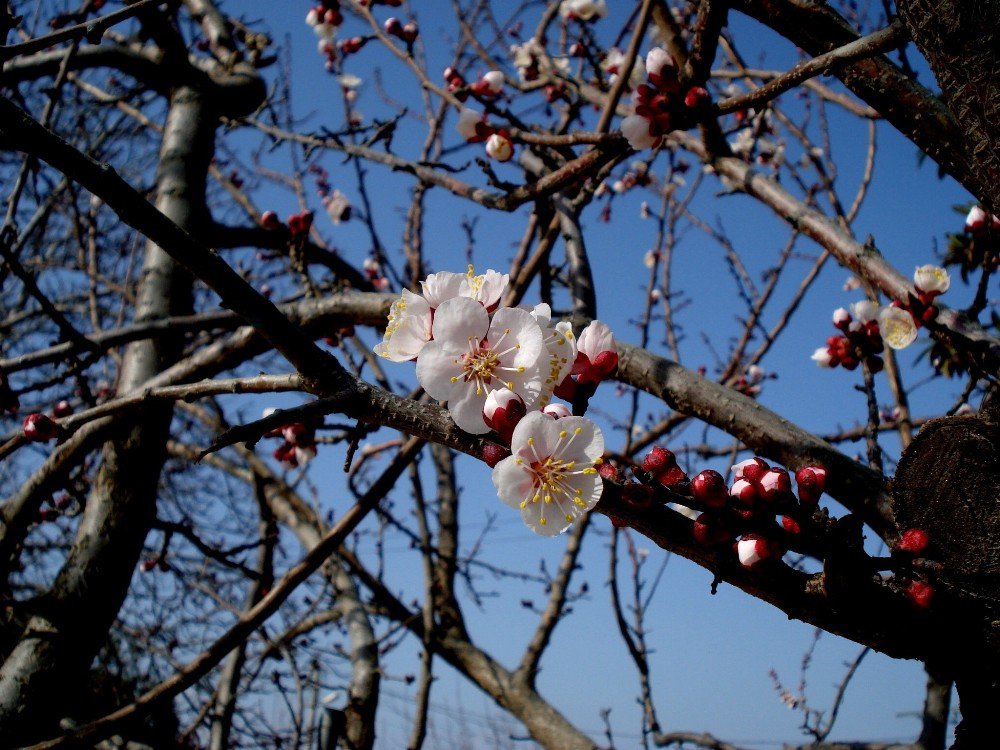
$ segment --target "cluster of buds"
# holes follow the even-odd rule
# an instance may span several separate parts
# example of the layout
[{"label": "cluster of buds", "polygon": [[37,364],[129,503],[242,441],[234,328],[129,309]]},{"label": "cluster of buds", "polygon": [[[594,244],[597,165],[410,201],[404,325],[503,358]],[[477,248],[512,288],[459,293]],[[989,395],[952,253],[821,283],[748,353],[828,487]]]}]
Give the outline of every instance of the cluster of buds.
[{"label": "cluster of buds", "polygon": [[305,21],[314,31],[320,39],[320,52],[327,54],[322,43],[327,42],[331,43],[330,48],[332,50],[332,40],[336,34],[336,30],[343,23],[344,19],[340,6],[339,0],[324,0],[316,5],[308,11]]},{"label": "cluster of buds", "polygon": [[[719,545],[729,543],[735,535],[733,528],[782,512],[782,527],[787,534],[801,534],[801,526],[796,516],[802,516],[802,510],[814,508],[826,487],[826,469],[818,466],[802,467],[795,474],[799,500],[796,504],[791,477],[785,469],[771,466],[761,458],[755,457],[734,465],[734,480],[728,487],[723,476],[714,470],[704,470],[690,481],[690,496],[706,510],[695,521],[692,534],[700,544]],[[734,547],[741,565],[751,569],[767,559],[778,558],[783,554],[782,546],[775,537],[761,530],[741,535]]]},{"label": "cluster of buds", "polygon": [[471,92],[477,99],[491,101],[497,99],[503,92],[505,81],[505,75],[500,70],[492,70],[482,74],[478,80],[470,86],[462,75],[452,66],[444,69],[443,76],[449,92],[455,94],[456,98],[463,102],[467,99]]},{"label": "cluster of buds", "polygon": [[505,162],[510,160],[514,154],[514,147],[509,134],[505,129],[495,127],[489,124],[483,114],[469,108],[462,108],[456,127],[461,136],[469,143],[476,143],[485,142],[485,150],[488,156],[496,161]]},{"label": "cluster of buds", "polygon": [[916,294],[910,294],[906,305],[894,301],[881,309],[874,303],[866,300],[852,305],[850,311],[840,308],[833,313],[833,323],[844,335],[828,337],[827,346],[816,349],[811,358],[821,367],[841,366],[853,371],[863,360],[873,373],[881,371],[883,364],[880,356],[886,344],[894,349],[901,349],[910,345],[916,338],[918,328],[933,321],[938,313],[934,300],[950,288],[950,275],[942,268],[931,264],[915,268],[913,279]]},{"label": "cluster of buds", "polygon": [[[925,530],[917,528],[911,528],[902,532],[898,540],[893,546],[892,551],[893,557],[905,565],[918,558],[926,558],[931,542],[930,535]],[[932,584],[918,578],[910,578],[904,585],[903,592],[913,605],[922,609],[930,608],[936,590]]]},{"label": "cluster of buds", "polygon": [[0,413],[6,412],[11,413],[15,413],[18,409],[20,405],[19,399],[10,386],[4,373],[0,370]]},{"label": "cluster of buds", "polygon": [[647,55],[645,63],[647,81],[637,87],[633,97],[636,114],[625,117],[620,125],[622,133],[632,147],[637,150],[658,146],[664,135],[688,120],[691,115],[705,108],[710,103],[710,94],[701,86],[691,87],[682,93],[682,87],[678,75],[678,69],[673,59],[667,51],[658,47],[652,49]]},{"label": "cluster of buds", "polygon": [[384,31],[391,36],[394,36],[404,42],[408,47],[411,46],[418,36],[419,31],[418,26],[415,21],[410,21],[404,24],[397,17],[390,17],[384,22],[383,27]]},{"label": "cluster of buds", "polygon": [[302,241],[306,239],[312,226],[313,220],[313,212],[308,210],[303,210],[288,217],[286,221],[287,225],[292,241]]},{"label": "cluster of buds", "polygon": [[879,355],[884,351],[884,344],[878,321],[878,307],[875,303],[865,300],[852,305],[850,311],[839,307],[833,314],[833,326],[843,333],[839,336],[835,335],[827,338],[827,346],[817,349],[811,357],[820,367],[834,367],[841,366],[848,370],[854,370],[863,360],[872,373],[881,371],[884,363]]},{"label": "cluster of buds", "polygon": [[[266,434],[265,437],[277,437],[282,439],[282,443],[273,451],[273,457],[288,468],[296,468],[300,466],[304,466],[317,455],[316,433],[316,425],[296,422],[285,425]],[[273,408],[264,409],[263,415],[265,418],[274,414],[277,410]]]},{"label": "cluster of buds", "polygon": [[740,376],[733,385],[734,389],[747,396],[754,397],[760,394],[764,380],[768,378],[773,378],[777,376],[767,373],[763,368],[755,364],[747,367],[745,373]]}]

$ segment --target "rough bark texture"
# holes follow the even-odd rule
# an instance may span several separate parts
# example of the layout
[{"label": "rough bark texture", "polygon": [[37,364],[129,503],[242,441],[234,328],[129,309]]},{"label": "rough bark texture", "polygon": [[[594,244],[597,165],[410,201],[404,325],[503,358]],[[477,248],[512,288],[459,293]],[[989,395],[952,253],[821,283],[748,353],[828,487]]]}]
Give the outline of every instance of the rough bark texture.
[{"label": "rough bark texture", "polygon": [[[172,412],[171,406],[157,405],[147,409],[105,445],[102,462],[70,553],[51,590],[43,597],[19,642],[0,669],[0,725],[8,739],[32,738],[52,731],[52,725],[73,703],[73,693],[65,685],[80,684],[80,677],[100,648],[125,596],[145,538],[155,515],[157,488]],[[193,89],[179,88],[173,93],[163,137],[157,181],[157,208],[179,225],[193,231],[206,222],[205,186],[207,171],[213,153],[216,119],[206,97]],[[147,244],[136,309],[137,323],[191,312],[192,278],[161,248],[151,242]],[[120,394],[134,390],[178,358],[181,342],[175,337],[133,342],[126,350],[118,385]],[[62,705],[53,705],[53,696],[61,696]]]},{"label": "rough bark texture", "polygon": [[996,127],[1000,119],[1000,3],[993,0],[897,0],[897,8],[913,39],[930,64],[946,102],[954,115],[963,138],[961,142],[967,156],[967,167],[974,171],[976,181],[985,187],[986,194],[979,195],[991,212],[1000,214],[1000,128]]}]

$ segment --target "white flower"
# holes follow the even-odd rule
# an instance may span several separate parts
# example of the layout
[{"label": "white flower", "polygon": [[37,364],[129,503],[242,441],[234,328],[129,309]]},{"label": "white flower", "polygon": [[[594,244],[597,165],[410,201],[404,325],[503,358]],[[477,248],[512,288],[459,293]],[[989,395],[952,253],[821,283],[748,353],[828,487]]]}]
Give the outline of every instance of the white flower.
[{"label": "white flower", "polygon": [[660,47],[653,47],[647,54],[645,62],[645,67],[648,75],[656,76],[660,76],[664,67],[674,67],[673,57],[664,49]]},{"label": "white flower", "polygon": [[375,353],[392,361],[403,362],[413,359],[419,354],[431,337],[431,307],[426,298],[403,289],[401,297],[393,303],[388,316],[388,321],[382,342],[374,347]]},{"label": "white flower", "polygon": [[482,79],[486,82],[490,92],[494,94],[499,94],[503,89],[505,82],[505,76],[500,70],[492,70],[483,75]]},{"label": "white flower", "polygon": [[818,366],[828,368],[832,366],[832,359],[828,347],[820,347],[815,350],[811,356],[811,360],[815,361]]},{"label": "white flower", "polygon": [[916,268],[913,277],[914,285],[920,292],[941,294],[947,291],[950,287],[950,276],[944,268],[934,265],[928,264]]},{"label": "white flower", "polygon": [[917,328],[910,313],[897,307],[887,306],[880,311],[878,318],[879,329],[882,337],[886,344],[894,349],[901,349],[910,345],[917,338]]},{"label": "white flower", "polygon": [[483,410],[489,391],[499,387],[506,387],[523,398],[527,407],[532,408],[537,402],[541,392],[542,380],[539,365],[543,352],[542,332],[534,318],[526,311],[515,308],[502,308],[495,313],[491,322],[485,306],[464,296],[444,301],[435,311],[432,330],[433,338],[421,351],[417,361],[416,374],[419,382],[428,394],[439,400],[448,402],[448,409],[459,428],[474,434],[482,434],[490,430],[483,418]]},{"label": "white flower", "polygon": [[487,139],[485,148],[487,155],[491,158],[501,162],[507,162],[512,158],[514,151],[513,145],[509,138],[499,133],[495,133]]},{"label": "white flower", "polygon": [[607,6],[605,0],[563,0],[560,6],[560,15],[565,18],[572,16],[584,21],[588,21],[596,17],[605,17],[607,14]]},{"label": "white flower", "polygon": [[869,300],[862,300],[851,305],[850,312],[854,320],[863,325],[868,323],[876,319],[878,315],[879,309],[877,304]]},{"label": "white flower", "polygon": [[459,118],[456,124],[456,128],[460,135],[467,141],[471,141],[479,136],[477,126],[485,120],[483,114],[470,108],[465,107],[461,110]]},{"label": "white flower", "polygon": [[633,149],[640,150],[652,147],[660,140],[660,136],[655,136],[650,133],[650,121],[639,115],[630,115],[622,119],[621,126],[621,132]]},{"label": "white flower", "polygon": [[554,419],[540,412],[531,412],[520,421],[514,431],[511,443],[512,455],[499,462],[493,470],[492,478],[500,500],[510,506],[521,510],[522,518],[531,530],[543,536],[554,536],[566,530],[574,520],[593,508],[601,497],[604,485],[594,466],[601,461],[604,445],[602,433],[591,420],[581,417]]},{"label": "white flower", "polygon": [[459,288],[459,295],[479,301],[488,311],[492,310],[499,302],[509,283],[509,274],[502,274],[489,268],[483,275],[475,275],[473,266],[469,265],[468,271]]},{"label": "white flower", "polygon": [[334,190],[332,194],[323,199],[323,204],[330,219],[333,224],[338,225],[342,222],[350,219],[352,208],[350,201],[340,190]]}]

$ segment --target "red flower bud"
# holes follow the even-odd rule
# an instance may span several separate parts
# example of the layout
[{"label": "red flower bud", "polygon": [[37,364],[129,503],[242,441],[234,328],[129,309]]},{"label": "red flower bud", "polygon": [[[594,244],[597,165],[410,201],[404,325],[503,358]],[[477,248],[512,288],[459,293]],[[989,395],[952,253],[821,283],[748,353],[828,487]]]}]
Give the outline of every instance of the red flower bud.
[{"label": "red flower bud", "polygon": [[395,17],[390,17],[384,22],[383,27],[386,33],[401,38],[402,36],[403,26],[399,19]]},{"label": "red flower bud", "polygon": [[282,225],[277,215],[274,211],[268,210],[263,213],[260,218],[260,223],[263,228],[271,231],[279,229]]},{"label": "red flower bud", "polygon": [[935,592],[934,587],[924,581],[914,580],[910,582],[905,590],[905,594],[910,601],[917,607],[924,609],[929,609]]},{"label": "red flower bud", "polygon": [[728,493],[724,477],[719,472],[712,470],[704,470],[695,476],[691,482],[691,493],[695,499],[711,507],[721,507],[725,505]]},{"label": "red flower bud", "polygon": [[755,482],[759,481],[760,477],[771,467],[760,457],[755,457],[736,464],[733,468],[735,480],[744,479]]},{"label": "red flower bud", "polygon": [[736,500],[746,506],[754,506],[761,498],[761,491],[759,485],[746,479],[737,479],[730,489],[729,494]]},{"label": "red flower bud", "polygon": [[615,464],[606,461],[597,467],[597,471],[599,475],[608,480],[618,482],[623,482],[623,476],[620,469]]},{"label": "red flower bud", "polygon": [[490,467],[495,467],[497,463],[510,455],[510,451],[498,445],[492,443],[488,443],[483,447],[482,457],[483,461]]},{"label": "red flower bud", "polygon": [[730,531],[717,519],[709,515],[702,513],[694,522],[692,529],[693,536],[697,542],[704,545],[711,546],[723,544],[729,541],[732,535]]},{"label": "red flower bud", "polygon": [[673,453],[656,445],[644,459],[642,468],[653,475],[658,482],[667,488],[687,480],[687,475],[677,466],[676,459]]},{"label": "red flower bud", "polygon": [[825,488],[826,470],[818,466],[808,466],[800,469],[796,472],[796,482],[798,486],[798,493],[800,501],[805,504],[816,505]]},{"label": "red flower bud", "polygon": [[698,86],[694,86],[687,91],[684,100],[685,106],[691,109],[700,109],[706,106],[710,101],[710,94],[704,87]]},{"label": "red flower bud", "polygon": [[787,471],[779,468],[772,468],[763,473],[759,481],[763,498],[770,502],[774,502],[784,499],[790,495],[791,491],[791,481]]},{"label": "red flower bud", "polygon": [[41,413],[32,413],[25,418],[22,424],[22,430],[24,435],[27,440],[35,442],[47,442],[56,437],[58,430],[56,423],[46,415]]},{"label": "red flower bud", "polygon": [[915,555],[923,551],[928,547],[930,540],[929,534],[924,530],[916,528],[912,528],[903,532],[899,541],[895,548],[899,551]]},{"label": "red flower bud", "polygon": [[782,526],[789,534],[797,534],[801,533],[801,528],[797,521],[795,521],[791,516],[782,516]]},{"label": "red flower bud", "polygon": [[73,414],[73,409],[70,403],[66,400],[60,400],[53,408],[53,416],[57,418],[62,418],[67,417]]}]

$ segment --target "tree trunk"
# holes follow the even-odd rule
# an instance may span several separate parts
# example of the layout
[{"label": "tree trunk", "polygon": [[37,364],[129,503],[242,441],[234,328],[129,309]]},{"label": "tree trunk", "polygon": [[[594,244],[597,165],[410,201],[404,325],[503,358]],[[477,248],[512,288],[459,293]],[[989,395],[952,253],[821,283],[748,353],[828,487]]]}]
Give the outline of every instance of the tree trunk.
[{"label": "tree trunk", "polygon": [[1000,3],[996,0],[897,0],[897,9],[917,46],[929,62],[944,98],[953,114],[963,135],[962,146],[967,154],[967,167],[975,173],[976,182],[984,186],[986,194],[978,196],[992,213],[1000,214],[1000,117]]},{"label": "tree trunk", "polygon": [[[0,668],[0,733],[9,741],[25,740],[52,732],[55,723],[72,707],[75,693],[84,682],[83,677],[103,643],[125,597],[145,539],[155,515],[157,490],[173,410],[169,404],[148,407],[103,447],[103,458],[69,555],[50,591],[42,597],[17,645]],[[156,207],[180,226],[195,233],[208,216],[205,198],[206,175],[213,153],[217,119],[206,95],[184,86],[173,91],[161,145]],[[191,312],[193,280],[162,248],[148,242],[136,305],[136,323]],[[183,341],[177,336],[132,343],[125,351],[118,386],[119,394],[135,390],[179,357]]]}]

